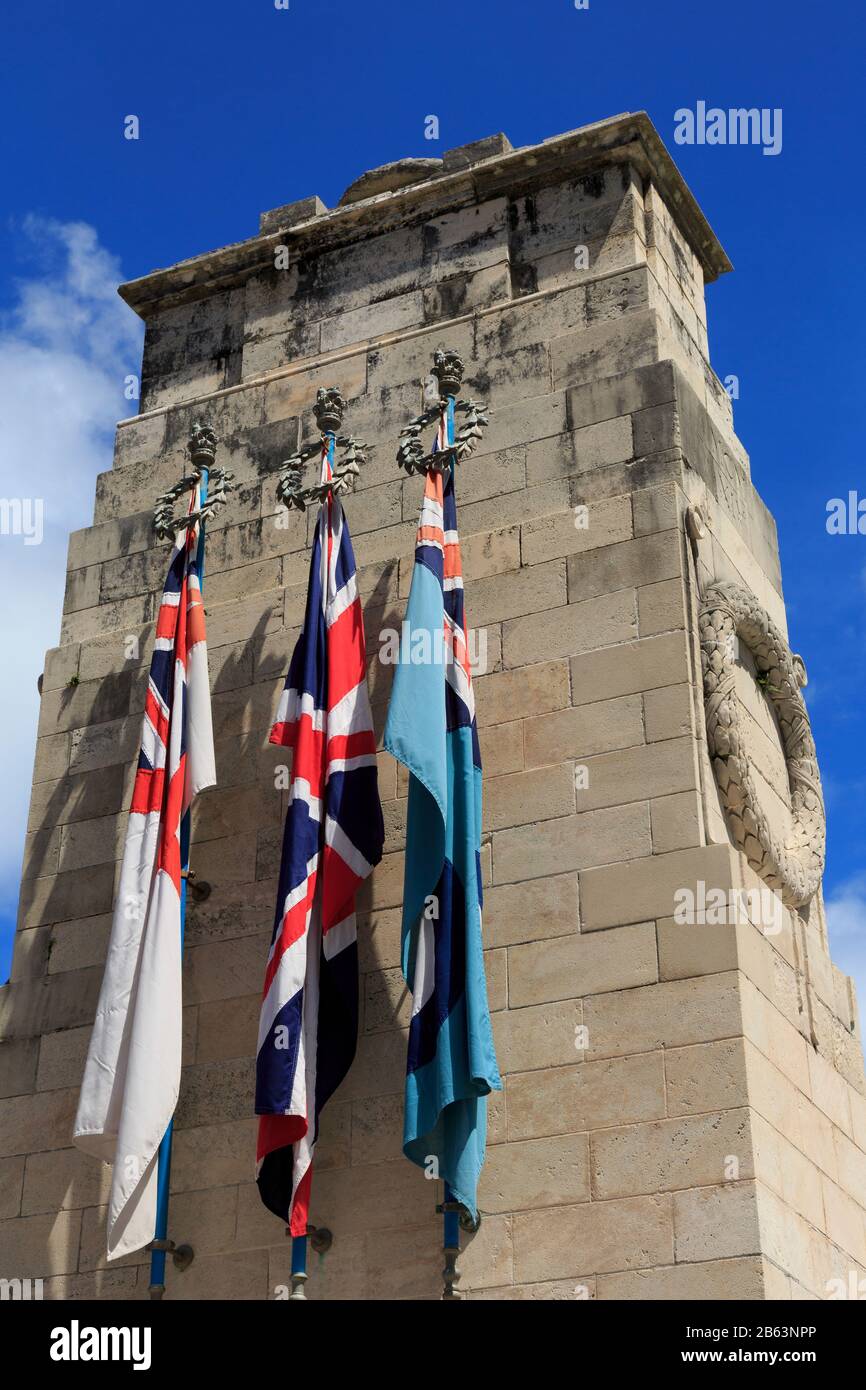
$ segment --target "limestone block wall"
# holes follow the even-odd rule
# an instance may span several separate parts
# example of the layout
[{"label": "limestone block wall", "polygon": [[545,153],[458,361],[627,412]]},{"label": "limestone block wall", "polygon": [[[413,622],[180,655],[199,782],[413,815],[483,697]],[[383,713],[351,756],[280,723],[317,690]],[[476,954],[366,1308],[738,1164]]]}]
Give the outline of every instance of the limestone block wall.
[{"label": "limestone block wall", "polygon": [[[288,1281],[288,1242],[254,1185],[253,1054],[286,800],[273,775],[285,752],[265,743],[304,608],[312,518],[277,511],[275,468],[312,429],[316,387],[339,384],[348,402],[345,427],[376,447],[347,506],[364,602],[374,714],[382,732],[391,671],[379,658],[381,631],[400,626],[410,579],[421,483],[398,475],[393,452],[438,345],[456,347],[467,362],[466,393],[491,402],[491,429],[457,480],[468,615],[487,657],[475,680],[485,781],[484,884],[487,973],[504,1093],[493,1100],[480,1229],[460,1258],[469,1299],[828,1298],[832,1279],[866,1274],[866,1089],[852,988],[830,960],[821,902],[783,916],[773,936],[759,923],[679,925],[674,916],[679,889],[762,887],[730,838],[706,747],[697,620],[701,593],[713,579],[743,582],[785,630],[775,525],[752,485],[726,395],[708,363],[704,285],[729,264],[645,117],[623,117],[517,152],[502,137],[447,155],[440,172],[328,212],[315,199],[263,216],[261,235],[123,288],[146,321],[141,416],[119,425],[113,468],[97,479],[94,525],[72,535],[60,644],[47,654],[13,977],[0,992],[0,1277],[44,1277],[47,1297],[147,1297],[147,1255],[106,1264],[104,1222],[108,1172],[70,1147],[72,1122],[104,960],[166,549],[154,543],[149,510],[157,492],[180,476],[191,422],[207,417],[241,486],[208,533],[206,599],[219,785],[196,804],[191,862],[213,894],[188,910],[184,966],[185,1057],[175,1139],[171,1235],[196,1247],[190,1270],[168,1273],[170,1298],[267,1298]],[[311,1268],[311,1298],[432,1299],[441,1291],[439,1190],[400,1151],[408,1005],[398,958],[406,784],[394,762],[380,755],[387,852],[360,899],[361,1028],[356,1065],[324,1115],[311,1220],[334,1231],[334,1248]],[[742,653],[737,688],[763,791],[782,825],[791,803],[777,727]],[[684,525],[688,507],[701,507],[708,535],[694,548]]]}]

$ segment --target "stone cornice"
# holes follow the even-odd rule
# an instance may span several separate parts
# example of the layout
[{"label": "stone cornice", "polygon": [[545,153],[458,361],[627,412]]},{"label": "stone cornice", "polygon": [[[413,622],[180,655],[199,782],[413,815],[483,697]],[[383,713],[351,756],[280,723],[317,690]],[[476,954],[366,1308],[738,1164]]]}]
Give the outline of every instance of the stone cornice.
[{"label": "stone cornice", "polygon": [[701,263],[708,283],[733,267],[646,112],[613,117],[529,146],[484,158],[458,171],[434,174],[417,183],[342,206],[284,228],[196,256],[119,286],[120,296],[145,320],[158,306],[192,300],[241,284],[250,274],[273,266],[275,246],[286,244],[293,258],[313,254],[432,218],[478,200],[509,194],[522,194],[546,183],[584,174],[611,162],[632,164],[643,177],[651,179]]}]

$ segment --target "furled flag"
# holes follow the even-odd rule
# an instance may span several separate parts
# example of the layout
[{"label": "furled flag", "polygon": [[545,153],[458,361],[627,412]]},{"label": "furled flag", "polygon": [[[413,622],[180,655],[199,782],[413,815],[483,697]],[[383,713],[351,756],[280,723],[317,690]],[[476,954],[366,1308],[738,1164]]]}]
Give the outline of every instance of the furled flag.
[{"label": "furled flag", "polygon": [[[355,911],[356,892],[381,857],[384,833],[377,779],[376,743],[366,682],[364,625],[349,531],[338,496],[332,496],[320,509],[313,548],[304,627],[294,652],[270,741],[294,750],[274,927],[266,970],[258,1041],[256,1111],[260,1117],[257,1151],[257,1181],[263,1204],[289,1224],[293,1236],[306,1235],[314,1152],[321,1110],[347,1074],[355,1055],[358,1017],[358,966]],[[330,474],[327,456],[323,460],[323,477]]]},{"label": "furled flag", "polygon": [[[490,1023],[482,948],[480,851],[482,774],[464,616],[464,597],[452,466],[444,472],[428,469],[417,535],[414,570],[384,738],[385,747],[410,770],[403,911],[402,966],[413,1001],[408,1048],[403,1147],[407,1158],[428,1170],[432,1157],[453,1198],[477,1215],[476,1186],[485,1155],[487,1093],[501,1088]],[[436,449],[446,450],[453,425],[443,410]]]},{"label": "furled flag", "polygon": [[[116,1259],[146,1245],[154,1238],[158,1148],[175,1110],[180,1083],[182,1032],[181,957],[181,822],[196,793],[216,783],[205,625],[200,581],[199,523],[181,532],[172,555],[158,617],[146,699],[141,742],[107,958],[73,1134],[78,1146],[113,1165],[107,1224],[108,1256]],[[190,514],[200,510],[201,492],[199,483],[192,491]]]}]

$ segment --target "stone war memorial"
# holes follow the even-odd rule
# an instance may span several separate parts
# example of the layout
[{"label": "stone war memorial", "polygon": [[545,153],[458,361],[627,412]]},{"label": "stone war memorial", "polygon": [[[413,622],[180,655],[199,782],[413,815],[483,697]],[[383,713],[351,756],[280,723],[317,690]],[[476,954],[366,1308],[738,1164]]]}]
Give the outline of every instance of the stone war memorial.
[{"label": "stone war memorial", "polygon": [[[119,291],[146,324],[140,414],[118,424],[113,468],[98,476],[92,525],[71,535],[60,643],[46,655],[12,980],[0,990],[0,1277],[42,1280],[45,1299],[148,1299],[150,1251],[107,1259],[105,1224],[112,1170],[73,1146],[73,1126],[105,962],[170,542],[154,532],[153,503],[184,475],[191,431],[212,430],[216,463],[236,484],[208,520],[204,597],[218,784],[194,802],[183,958],[183,1064],[174,1129],[165,1298],[273,1300],[291,1286],[291,1241],[256,1189],[255,1055],[286,808],[285,749],[267,743],[305,610],[316,506],[286,511],[278,494],[282,465],[317,437],[317,392],[340,390],[344,430],[366,447],[345,497],[366,627],[369,695],[380,749],[394,671],[383,644],[405,618],[424,480],[395,462],[405,425],[429,405],[435,352],[462,363],[461,394],[487,408],[489,422],[455,476],[483,780],[484,964],[502,1089],[491,1094],[478,1230],[461,1233],[456,1294],[470,1300],[827,1300],[866,1276],[866,1085],[853,985],[831,961],[822,897],[825,824],[819,765],[803,694],[809,657],[789,647],[776,532],[732,423],[731,400],[710,366],[704,289],[732,266],[646,114],[616,116],[517,150],[501,133],[433,159],[408,159],[362,174],[330,211],[313,195],[261,215],[258,235],[134,280]],[[403,1094],[411,1001],[399,966],[408,776],[387,752],[378,752],[385,852],[358,895],[360,1007],[356,1060],[323,1112],[310,1211],[309,1299],[434,1300],[443,1297],[442,1184],[403,1157]]]}]

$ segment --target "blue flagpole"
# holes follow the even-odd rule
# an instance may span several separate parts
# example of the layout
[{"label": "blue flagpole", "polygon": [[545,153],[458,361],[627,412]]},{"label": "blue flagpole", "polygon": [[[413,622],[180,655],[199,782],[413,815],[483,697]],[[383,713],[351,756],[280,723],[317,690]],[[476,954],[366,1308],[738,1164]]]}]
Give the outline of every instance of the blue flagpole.
[{"label": "blue flagpole", "polygon": [[453,1193],[447,1181],[444,1187],[444,1202],[445,1208],[443,1216],[443,1249],[447,1255],[453,1253],[459,1252],[459,1214],[457,1210],[448,1210],[449,1205],[455,1202]]},{"label": "blue flagpole", "polygon": [[290,1301],[306,1301],[304,1286],[307,1279],[307,1248],[308,1240],[306,1235],[292,1237],[291,1258],[291,1288]]},{"label": "blue flagpole", "polygon": [[[443,1247],[446,1258],[445,1275],[454,1274],[456,1279],[456,1259],[459,1252],[459,1214],[457,1210],[448,1210],[449,1205],[454,1203],[454,1195],[447,1181],[444,1186]],[[447,442],[450,447],[454,444],[455,398],[450,394],[447,398],[447,412],[446,416]],[[447,1296],[454,1297],[452,1280],[449,1289],[449,1282],[446,1277]],[[454,469],[454,459],[452,454],[451,464],[452,474]]]},{"label": "blue flagpole", "polygon": [[[152,1300],[160,1300],[164,1294],[173,1130],[173,1117],[169,1122],[158,1151],[157,1202],[154,1236],[154,1243],[161,1246],[151,1250],[150,1280],[149,1292]],[[181,820],[180,841],[182,870],[180,896],[180,922],[181,952],[183,947],[189,864],[191,814],[189,808]],[[197,561],[200,585],[203,593],[204,576],[205,521],[200,522],[197,552]],[[208,493],[209,470],[202,467],[200,475],[200,507],[204,504]]]}]

